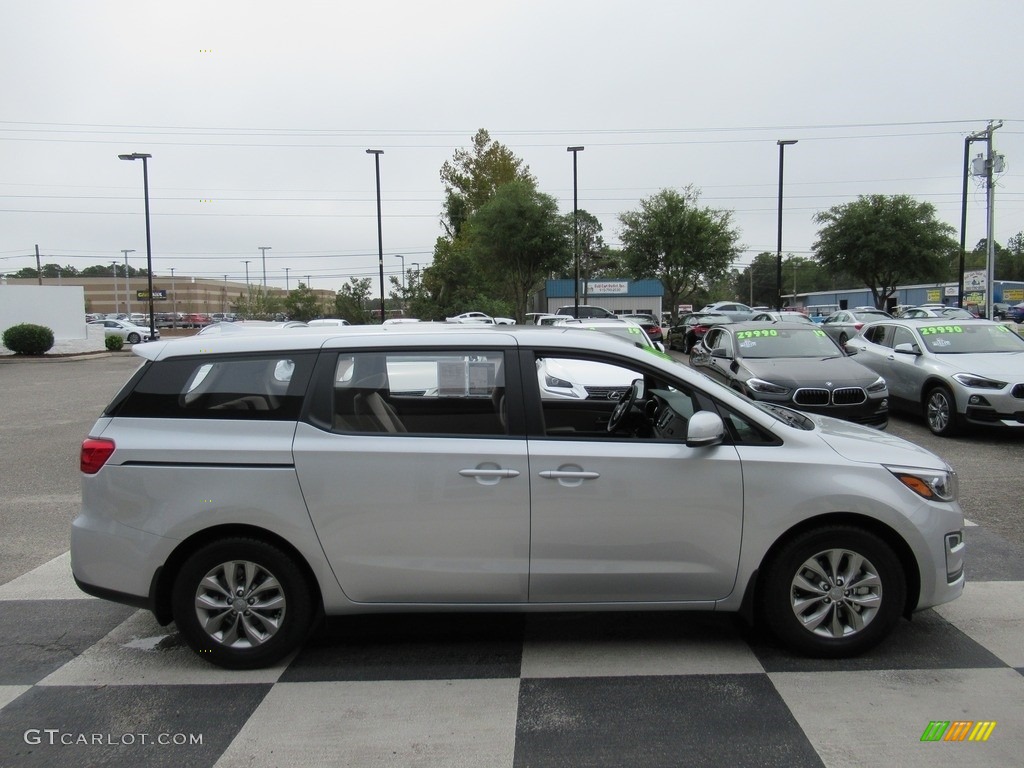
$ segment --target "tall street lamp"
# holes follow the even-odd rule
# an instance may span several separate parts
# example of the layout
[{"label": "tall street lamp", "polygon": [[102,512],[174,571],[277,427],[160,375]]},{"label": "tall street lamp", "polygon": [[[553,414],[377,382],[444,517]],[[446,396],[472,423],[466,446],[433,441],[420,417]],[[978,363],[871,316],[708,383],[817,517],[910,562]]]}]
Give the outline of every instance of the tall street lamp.
[{"label": "tall street lamp", "polygon": [[126,303],[126,311],[129,316],[129,320],[131,318],[130,299],[130,286],[129,277],[128,254],[136,251],[133,249],[122,249],[122,253],[124,254],[125,268],[125,281]]},{"label": "tall street lamp", "polygon": [[117,279],[117,262],[113,260],[112,265],[113,282],[114,298],[114,310],[115,316],[119,311],[119,292]]},{"label": "tall street lamp", "polygon": [[374,155],[375,162],[376,182],[376,189],[379,261],[380,299],[381,324],[385,319],[384,274],[383,256],[382,235],[381,198],[380,170],[379,159],[381,154],[383,154],[383,150],[371,149],[367,149],[365,153]]},{"label": "tall street lamp", "polygon": [[579,318],[579,288],[580,276],[579,253],[578,210],[577,162],[578,152],[584,150],[584,146],[571,146],[566,149],[573,154],[573,212],[574,234],[573,250],[574,262],[574,316]]},{"label": "tall street lamp", "polygon": [[402,278],[401,283],[403,291],[404,291],[406,287],[405,278],[405,264],[403,255],[395,255],[395,257],[401,260],[402,270]]},{"label": "tall street lamp", "polygon": [[247,313],[251,316],[246,319],[251,319],[252,311],[251,300],[251,287],[249,283],[249,266],[250,260],[244,260],[242,262],[245,266],[245,278],[247,286]]},{"label": "tall street lamp", "polygon": [[289,292],[289,274],[290,268],[286,267],[285,266],[284,270],[286,274],[286,293]]},{"label": "tall street lamp", "polygon": [[148,162],[152,155],[145,153],[118,154],[119,159],[131,161],[142,159],[143,164],[145,211],[147,255],[148,305],[150,332],[150,339],[155,338],[155,327],[153,287],[153,278],[151,236],[148,181]]},{"label": "tall street lamp", "polygon": [[265,254],[266,250],[270,250],[272,247],[262,247],[262,246],[257,248],[262,252],[262,256],[263,284],[264,293],[266,292],[267,288],[266,258]]},{"label": "tall street lamp", "polygon": [[777,283],[776,310],[781,312],[782,306],[782,229],[783,195],[784,157],[784,150],[786,146],[796,144],[798,140],[778,140],[779,152],[778,210],[778,223],[777,262]]}]

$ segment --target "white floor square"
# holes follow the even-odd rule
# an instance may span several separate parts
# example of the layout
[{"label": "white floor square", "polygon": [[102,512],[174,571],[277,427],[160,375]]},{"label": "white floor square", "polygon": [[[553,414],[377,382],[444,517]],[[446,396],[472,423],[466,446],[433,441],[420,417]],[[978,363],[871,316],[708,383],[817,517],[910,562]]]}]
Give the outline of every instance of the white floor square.
[{"label": "white floor square", "polygon": [[314,765],[349,766],[360,768],[423,766],[464,766],[475,768],[511,768],[514,755],[519,683],[517,679],[480,680],[294,683],[277,683],[217,763],[217,768]]}]

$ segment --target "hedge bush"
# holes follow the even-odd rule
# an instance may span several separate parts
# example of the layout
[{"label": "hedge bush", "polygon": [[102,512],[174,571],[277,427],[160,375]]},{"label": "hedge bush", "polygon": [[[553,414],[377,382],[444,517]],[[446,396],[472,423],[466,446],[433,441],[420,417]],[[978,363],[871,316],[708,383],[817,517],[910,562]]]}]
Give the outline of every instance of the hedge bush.
[{"label": "hedge bush", "polygon": [[105,346],[107,350],[113,352],[122,350],[125,341],[120,336],[110,335],[105,336]]},{"label": "hedge bush", "polygon": [[43,355],[54,346],[54,334],[48,327],[27,323],[9,327],[3,334],[2,339],[4,347],[19,355]]}]

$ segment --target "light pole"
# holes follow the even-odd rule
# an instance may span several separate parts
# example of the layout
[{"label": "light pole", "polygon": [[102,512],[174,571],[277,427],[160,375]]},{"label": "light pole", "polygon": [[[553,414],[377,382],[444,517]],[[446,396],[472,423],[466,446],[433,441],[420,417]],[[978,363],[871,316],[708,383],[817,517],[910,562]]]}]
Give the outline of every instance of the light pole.
[{"label": "light pole", "polygon": [[252,312],[251,299],[251,287],[249,283],[249,266],[250,260],[243,260],[242,262],[245,266],[245,278],[247,286],[247,305],[246,310],[250,317],[245,319],[251,319]]},{"label": "light pole", "polygon": [[271,249],[271,247],[264,247],[260,246],[262,247],[258,247],[262,254],[263,285],[264,293],[266,292],[267,286],[266,261],[266,257],[265,255],[266,251]]},{"label": "light pole", "polygon": [[578,152],[584,150],[584,146],[571,146],[566,149],[573,154],[573,212],[574,234],[573,248],[574,264],[574,316],[579,317],[579,288],[580,276],[579,253],[578,212],[577,158]]},{"label": "light pole", "polygon": [[125,268],[125,281],[126,303],[126,312],[129,316],[129,320],[131,318],[130,303],[130,288],[129,275],[128,254],[136,251],[133,249],[122,249],[122,253],[124,254]]},{"label": "light pole", "polygon": [[289,291],[289,272],[290,268],[286,267],[285,266],[284,270],[286,274],[286,293],[290,292]]},{"label": "light pole", "polygon": [[155,328],[153,286],[153,278],[151,236],[148,179],[148,160],[152,155],[145,153],[118,154],[119,159],[131,161],[141,159],[143,163],[146,236],[147,253],[148,306],[150,334],[152,340],[155,336]]},{"label": "light pole", "polygon": [[402,279],[401,283],[403,291],[403,293],[406,287],[405,276],[405,264],[403,255],[395,255],[395,257],[401,260],[402,270]]},{"label": "light pole", "polygon": [[786,146],[796,144],[798,140],[778,140],[779,152],[778,210],[778,217],[777,266],[777,285],[776,310],[781,312],[782,306],[782,229],[783,195],[784,157],[784,150]]},{"label": "light pole", "polygon": [[170,268],[171,278],[172,309],[172,327],[177,329],[178,315],[176,307],[176,299],[175,268]]},{"label": "light pole", "polygon": [[385,321],[384,272],[383,257],[382,234],[381,195],[380,172],[379,159],[384,150],[367,149],[365,153],[374,155],[375,162],[377,215],[379,259],[380,299],[381,324]]},{"label": "light pole", "polygon": [[113,260],[112,264],[114,299],[114,314],[116,315],[119,310],[119,296],[116,271],[117,269],[117,262]]}]

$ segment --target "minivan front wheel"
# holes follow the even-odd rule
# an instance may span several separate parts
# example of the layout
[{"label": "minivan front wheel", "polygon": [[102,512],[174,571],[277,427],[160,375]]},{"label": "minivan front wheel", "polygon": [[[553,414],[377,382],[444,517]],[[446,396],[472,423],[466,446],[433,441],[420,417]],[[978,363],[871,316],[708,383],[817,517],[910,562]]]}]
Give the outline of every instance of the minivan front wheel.
[{"label": "minivan front wheel", "polygon": [[771,632],[787,647],[806,655],[835,658],[857,655],[874,646],[890,633],[902,614],[906,598],[906,583],[902,565],[892,549],[880,537],[859,528],[836,526],[805,532],[784,545],[768,565],[759,606],[762,619]]},{"label": "minivan front wheel", "polygon": [[254,669],[272,664],[297,648],[305,639],[311,625],[313,610],[308,582],[302,571],[287,554],[268,543],[253,539],[233,538],[211,543],[197,551],[185,561],[176,578],[172,594],[172,607],[175,623],[188,645],[203,659],[228,669]]}]

